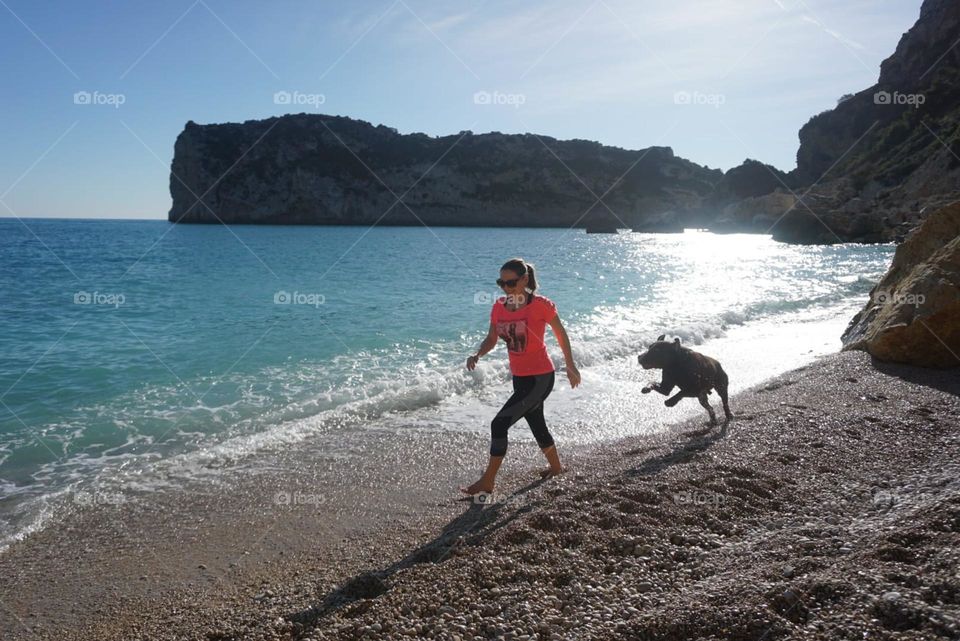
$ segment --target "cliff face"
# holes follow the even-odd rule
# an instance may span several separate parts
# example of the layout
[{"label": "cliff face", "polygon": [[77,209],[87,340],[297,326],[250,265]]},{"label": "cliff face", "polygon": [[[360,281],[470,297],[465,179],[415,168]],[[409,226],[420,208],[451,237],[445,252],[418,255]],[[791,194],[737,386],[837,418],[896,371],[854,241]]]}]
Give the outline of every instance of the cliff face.
[{"label": "cliff face", "polygon": [[191,121],[176,140],[170,187],[174,202],[168,220],[176,222],[319,224],[446,225],[481,226],[587,226],[619,223],[595,197],[605,194],[604,201],[627,225],[640,227],[666,211],[681,216],[697,208],[723,174],[677,157],[666,146],[634,151],[579,140],[563,141],[531,135],[473,134],[468,132],[436,138],[421,134],[400,135],[393,129],[343,117],[300,114],[238,124],[197,125]]},{"label": "cliff face", "polygon": [[901,39],[894,54],[883,61],[877,84],[842,100],[835,109],[816,115],[801,130],[796,170],[789,177],[802,193],[815,184],[805,201],[826,226],[815,219],[802,205],[793,210],[774,231],[774,237],[803,242],[837,242],[834,231],[844,240],[890,241],[898,239],[921,221],[926,214],[960,195],[960,47],[954,46],[960,38],[960,4],[954,0],[924,0],[918,21]]},{"label": "cliff face", "polygon": [[834,109],[815,116],[800,130],[797,180],[816,181],[836,163],[831,175],[849,175],[868,180],[873,178],[885,186],[896,186],[924,163],[950,154],[921,123],[925,123],[946,142],[955,142],[960,106],[960,48],[954,46],[960,36],[960,4],[953,0],[926,0],[922,5],[919,20],[902,37],[894,54],[882,62],[877,84],[843,101]]}]

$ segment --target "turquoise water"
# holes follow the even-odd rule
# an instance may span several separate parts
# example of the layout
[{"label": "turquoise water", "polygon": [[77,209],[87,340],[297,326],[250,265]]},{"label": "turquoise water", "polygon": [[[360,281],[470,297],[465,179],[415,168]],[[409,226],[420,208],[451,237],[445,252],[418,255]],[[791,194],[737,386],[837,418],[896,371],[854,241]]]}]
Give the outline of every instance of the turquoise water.
[{"label": "turquoise water", "polygon": [[[672,235],[587,235],[580,230],[427,228],[174,226],[162,221],[1,220],[0,228],[0,539],[15,534],[31,501],[101,475],[150,467],[174,456],[216,450],[239,460],[262,448],[281,446],[329,430],[356,429],[387,416],[406,426],[417,410],[485,393],[507,381],[506,359],[500,347],[477,373],[466,373],[463,363],[485,334],[500,264],[518,254],[537,265],[543,293],[556,301],[584,373],[635,353],[649,338],[668,331],[694,343],[723,335],[732,327],[793,320],[804,314],[847,314],[861,302],[892,259],[892,246],[799,247],[774,243],[768,237],[695,233]],[[555,364],[564,362],[550,338]]]}]

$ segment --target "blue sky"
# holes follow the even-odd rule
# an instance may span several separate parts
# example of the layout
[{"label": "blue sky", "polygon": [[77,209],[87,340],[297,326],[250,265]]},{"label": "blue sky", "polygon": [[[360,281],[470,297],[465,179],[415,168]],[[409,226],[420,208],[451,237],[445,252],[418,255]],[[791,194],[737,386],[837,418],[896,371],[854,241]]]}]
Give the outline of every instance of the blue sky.
[{"label": "blue sky", "polygon": [[[0,110],[4,152],[0,156],[0,216],[165,218],[170,205],[169,170],[174,141],[186,122],[236,122],[304,111],[344,115],[413,132],[443,135],[464,131],[536,132],[562,139],[583,138],[631,149],[663,144],[699,164],[728,169],[749,156],[788,170],[795,166],[798,128],[815,114],[834,106],[838,97],[874,84],[880,65],[918,16],[921,0],[551,0],[495,1],[355,0],[350,2],[179,0],[50,1],[0,0],[0,70],[4,90]],[[300,105],[278,104],[273,96],[285,90]],[[87,104],[74,102],[77,91],[90,94]]]}]

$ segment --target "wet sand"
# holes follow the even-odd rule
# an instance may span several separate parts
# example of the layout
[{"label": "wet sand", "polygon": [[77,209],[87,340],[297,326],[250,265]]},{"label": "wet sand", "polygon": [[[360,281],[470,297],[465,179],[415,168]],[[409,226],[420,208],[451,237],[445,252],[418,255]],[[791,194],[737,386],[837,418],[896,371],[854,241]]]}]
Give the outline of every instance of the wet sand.
[{"label": "wet sand", "polygon": [[472,434],[372,433],[351,437],[335,452],[301,450],[259,474],[187,492],[170,492],[111,505],[97,503],[11,547],[0,559],[0,639],[118,639],[555,638],[604,639],[959,638],[960,624],[960,370],[940,372],[873,364],[863,353],[835,354],[738,394],[730,401],[737,417],[726,430],[705,428],[701,417],[682,422],[665,433],[563,452],[572,471],[556,480],[534,481],[543,459],[529,440],[512,446],[491,502],[457,498],[455,488],[481,471],[487,439]]}]

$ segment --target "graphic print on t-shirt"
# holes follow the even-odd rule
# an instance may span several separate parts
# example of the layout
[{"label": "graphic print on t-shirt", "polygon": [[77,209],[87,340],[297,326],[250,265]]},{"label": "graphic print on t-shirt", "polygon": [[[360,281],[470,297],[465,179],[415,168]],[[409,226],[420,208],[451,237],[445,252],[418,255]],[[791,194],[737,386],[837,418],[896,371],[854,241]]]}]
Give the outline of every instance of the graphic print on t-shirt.
[{"label": "graphic print on t-shirt", "polygon": [[508,321],[498,321],[496,326],[498,336],[504,339],[507,346],[508,352],[525,352],[527,341],[527,328],[525,319],[519,319]]}]

